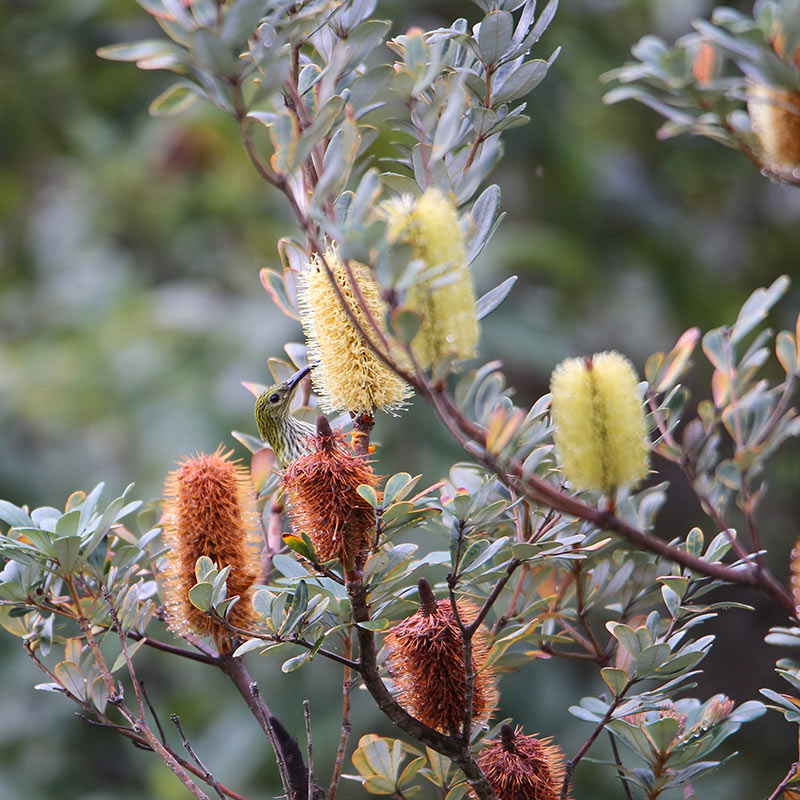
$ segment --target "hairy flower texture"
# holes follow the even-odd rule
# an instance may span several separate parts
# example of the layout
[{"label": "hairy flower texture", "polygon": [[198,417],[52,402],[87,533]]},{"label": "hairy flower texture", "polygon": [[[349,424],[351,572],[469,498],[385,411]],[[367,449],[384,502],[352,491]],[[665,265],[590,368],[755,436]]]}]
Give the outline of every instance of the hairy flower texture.
[{"label": "hairy flower texture", "polygon": [[687,718],[686,714],[679,712],[672,701],[666,700],[659,704],[659,707],[650,711],[642,712],[638,712],[624,716],[623,719],[632,725],[640,727],[646,723],[655,721],[657,719],[672,718],[678,722],[678,735],[683,734],[685,727]]},{"label": "hairy flower texture", "polygon": [[502,726],[500,739],[489,741],[488,745],[478,756],[478,763],[499,800],[556,800],[560,797],[564,774],[564,757],[560,748],[552,743],[552,739],[522,734],[518,727],[515,731],[510,724]]},{"label": "hairy flower texture", "polygon": [[[385,637],[388,653],[388,667],[397,687],[399,703],[413,716],[430,727],[449,734],[461,732],[465,714],[465,675],[462,637],[449,599],[436,601],[428,588],[428,597],[422,596],[421,607],[415,614],[392,627]],[[487,630],[480,626],[473,638],[473,662],[475,674],[473,689],[473,721],[480,724],[488,720],[496,708],[498,696],[494,671],[490,668],[483,669],[489,650]],[[462,621],[466,624],[478,614],[475,604],[459,600],[458,607]]]},{"label": "hairy flower texture", "polygon": [[555,428],[554,439],[564,475],[576,489],[601,489],[609,495],[623,485],[636,483],[646,475],[649,467],[649,452],[644,412],[639,396],[637,376],[630,362],[614,351],[597,354],[591,357],[567,359],[557,366],[551,377],[551,413]]},{"label": "hairy flower texture", "polygon": [[[320,400],[320,406],[325,413],[348,411],[356,414],[371,413],[376,407],[391,413],[401,408],[411,393],[411,388],[382,361],[366,343],[351,319],[341,301],[328,271],[320,258],[316,258],[298,279],[298,302],[301,319],[309,350],[309,361],[316,365],[311,374],[312,382]],[[345,267],[340,261],[333,247],[325,253],[325,261],[332,272],[347,306],[363,330],[374,340],[375,334],[369,315],[386,337],[385,317],[386,307],[380,293],[380,288],[368,268],[359,264],[352,264],[352,273],[366,310],[361,304]],[[399,354],[393,353],[394,357],[405,367]]]},{"label": "hairy flower texture", "polygon": [[384,204],[383,211],[388,223],[388,238],[411,243],[414,258],[422,260],[426,266],[420,280],[408,289],[404,304],[423,318],[420,328],[412,343],[413,351],[421,366],[426,369],[449,354],[463,360],[476,356],[480,332],[476,312],[474,287],[467,263],[467,255],[456,209],[453,201],[437,188],[428,188],[416,202],[404,198]]},{"label": "hairy flower texture", "polygon": [[718,694],[711,698],[711,700],[707,703],[699,722],[699,728],[704,729],[714,726],[728,718],[733,710],[735,705],[733,700],[723,694]]},{"label": "hairy flower texture", "polygon": [[[776,172],[788,171],[800,166],[800,96],[797,92],[775,88],[762,84],[753,82],[747,88],[747,105],[752,127],[761,144],[765,165]],[[785,48],[785,37],[781,31],[777,31],[772,43],[773,47],[778,55],[783,59]],[[794,53],[794,66],[800,73],[800,46]]]},{"label": "hairy flower texture", "polygon": [[207,556],[221,568],[230,565],[231,571],[227,581],[228,596],[239,595],[240,599],[231,609],[230,623],[238,628],[251,629],[257,624],[251,602],[252,588],[260,568],[261,539],[258,533],[258,517],[255,506],[255,496],[248,472],[241,465],[229,460],[233,451],[225,452],[220,448],[212,455],[202,454],[187,459],[167,476],[164,490],[165,502],[162,520],[163,539],[167,549],[163,588],[167,626],[178,635],[213,636],[221,650],[229,648],[232,637],[229,631],[195,607],[188,599],[189,590],[196,584],[195,567],[198,557]]},{"label": "hairy flower texture", "polygon": [[308,437],[309,452],[292,462],[287,468],[282,479],[282,485],[288,496],[290,507],[290,521],[293,532],[299,535],[304,531],[313,543],[316,556],[321,562],[339,558],[347,569],[352,567],[369,544],[375,525],[374,508],[356,492],[360,484],[376,486],[379,480],[366,460],[352,454],[341,431],[332,432],[326,420],[319,418],[318,435]]}]

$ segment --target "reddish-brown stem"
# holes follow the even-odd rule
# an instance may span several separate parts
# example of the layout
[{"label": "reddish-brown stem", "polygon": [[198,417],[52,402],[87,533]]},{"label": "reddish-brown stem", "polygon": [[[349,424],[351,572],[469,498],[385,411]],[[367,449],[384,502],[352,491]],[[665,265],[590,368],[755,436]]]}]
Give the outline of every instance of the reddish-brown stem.
[{"label": "reddish-brown stem", "polygon": [[303,800],[304,788],[294,784],[288,770],[287,763],[290,759],[270,722],[273,716],[268,706],[261,696],[256,683],[252,679],[247,671],[241,658],[235,658],[228,654],[222,657],[220,667],[225,674],[229,676],[232,682],[266,735],[275,754],[283,786],[288,798],[292,800]]},{"label": "reddish-brown stem", "polygon": [[[351,696],[354,681],[349,667],[345,667],[343,672],[342,693],[342,718],[340,738],[331,779],[325,800],[334,800],[340,778],[346,752],[347,744],[351,730],[350,714]],[[348,629],[345,639],[345,656],[352,660],[352,631]]]},{"label": "reddish-brown stem", "polygon": [[[360,664],[331,651],[320,648],[315,649],[315,644],[300,638],[286,638],[272,634],[266,634],[238,627],[218,616],[214,616],[214,620],[228,630],[245,639],[257,639],[269,642],[294,644],[309,650],[314,650],[317,655],[336,662],[357,672],[361,670]],[[221,667],[226,658],[222,657],[216,664]]]},{"label": "reddish-brown stem", "polygon": [[[96,717],[96,720],[78,714],[79,718],[89,724],[105,727],[114,730],[143,749],[154,750],[143,734],[138,734],[130,728],[113,723],[97,709],[76,697],[64,688],[64,695],[74,702],[88,713]],[[55,683],[60,683],[54,674],[36,656],[28,641],[23,642],[23,648],[39,669]],[[165,749],[183,769],[199,778],[204,779],[202,772],[194,765],[182,758],[165,745]],[[243,796],[221,784],[217,784],[223,793],[232,800],[248,800]]]},{"label": "reddish-brown stem", "polygon": [[766,594],[780,607],[790,614],[794,615],[794,603],[792,597],[767,570],[758,570],[754,565],[731,566],[720,563],[711,563],[667,543],[636,528],[610,512],[600,510],[564,493],[557,488],[534,475],[524,475],[521,464],[513,459],[503,466],[485,449],[485,432],[464,417],[448,395],[442,391],[438,393],[441,403],[436,405],[443,408],[451,423],[447,428],[457,431],[457,438],[467,451],[492,470],[505,482],[512,480],[519,483],[526,495],[563,513],[591,522],[596,528],[617,533],[637,548],[654,553],[682,566],[711,578],[758,589]]},{"label": "reddish-brown stem", "polygon": [[800,769],[800,762],[794,762],[790,767],[787,773],[775,789],[765,800],[777,800],[783,793],[786,788],[794,779]]},{"label": "reddish-brown stem", "polygon": [[143,635],[135,631],[127,631],[126,636],[135,641],[140,641],[146,646],[177,656],[202,663],[218,666],[220,657],[200,652],[193,651]]}]

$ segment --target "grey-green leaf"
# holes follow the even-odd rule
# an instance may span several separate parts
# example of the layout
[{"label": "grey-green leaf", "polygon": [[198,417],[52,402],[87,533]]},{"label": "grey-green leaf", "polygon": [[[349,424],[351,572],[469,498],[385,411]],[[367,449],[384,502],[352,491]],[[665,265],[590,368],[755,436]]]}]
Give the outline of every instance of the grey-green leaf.
[{"label": "grey-green leaf", "polygon": [[507,51],[511,43],[514,30],[514,24],[512,14],[506,11],[492,11],[481,22],[477,37],[481,59],[486,66],[491,65],[497,62]]}]

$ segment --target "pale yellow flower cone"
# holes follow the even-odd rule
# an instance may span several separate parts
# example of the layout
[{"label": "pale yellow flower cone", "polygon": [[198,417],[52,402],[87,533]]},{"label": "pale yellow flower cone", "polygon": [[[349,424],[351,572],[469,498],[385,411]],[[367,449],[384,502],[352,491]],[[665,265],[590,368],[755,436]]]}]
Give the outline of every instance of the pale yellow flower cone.
[{"label": "pale yellow flower cone", "polygon": [[[319,397],[321,409],[326,413],[346,411],[356,414],[371,413],[376,408],[391,412],[401,409],[413,390],[386,365],[366,343],[342,304],[325,264],[333,273],[346,303],[364,331],[377,343],[377,339],[366,312],[359,302],[344,265],[338,258],[335,248],[330,248],[325,255],[325,263],[318,257],[300,276],[298,282],[298,302],[302,323],[308,346],[308,362],[315,365],[311,373],[313,386]],[[385,320],[386,306],[380,295],[380,288],[368,268],[359,264],[352,264],[352,272],[365,306],[386,338]],[[391,356],[405,366],[400,353],[394,352]]]},{"label": "pale yellow flower cone", "polygon": [[480,334],[473,283],[467,264],[467,255],[456,209],[452,200],[436,188],[428,188],[420,198],[413,202],[406,198],[384,204],[384,214],[388,222],[389,238],[411,244],[414,258],[423,261],[427,268],[421,275],[421,279],[408,290],[405,299],[405,306],[421,315],[421,327],[412,342],[413,352],[421,367],[427,369],[447,356],[465,360],[475,357]]},{"label": "pale yellow flower cone", "polygon": [[576,489],[599,489],[612,496],[621,486],[636,484],[645,477],[649,468],[649,447],[644,413],[638,389],[638,379],[630,361],[614,351],[597,354],[588,359],[578,358],[567,359],[557,366],[551,377],[551,414],[555,429],[554,437],[557,452],[564,475]]}]

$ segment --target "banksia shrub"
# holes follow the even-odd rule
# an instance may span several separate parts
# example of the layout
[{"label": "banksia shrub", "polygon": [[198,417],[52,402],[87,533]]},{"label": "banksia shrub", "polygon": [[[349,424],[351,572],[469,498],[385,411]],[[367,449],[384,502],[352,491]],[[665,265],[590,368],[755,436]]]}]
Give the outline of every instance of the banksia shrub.
[{"label": "banksia shrub", "polygon": [[332,432],[325,418],[321,417],[318,422],[318,435],[308,437],[310,452],[293,461],[287,468],[282,479],[282,485],[289,497],[291,529],[298,535],[305,532],[312,541],[316,556],[322,562],[338,558],[349,570],[368,547],[375,528],[374,508],[356,491],[360,484],[375,486],[379,480],[366,460],[353,454],[340,431]]},{"label": "banksia shrub", "polygon": [[542,739],[532,735],[523,735],[508,724],[501,727],[500,739],[491,740],[488,745],[478,756],[478,763],[499,800],[556,800],[560,799],[564,773],[564,756],[559,747],[553,744],[550,738]]},{"label": "banksia shrub", "polygon": [[426,369],[448,355],[464,360],[476,356],[480,332],[475,306],[475,294],[471,275],[467,265],[467,255],[456,209],[452,200],[436,188],[430,188],[415,202],[405,199],[386,203],[384,209],[390,238],[411,244],[414,258],[423,261],[426,266],[418,281],[409,288],[405,298],[405,306],[421,315],[421,327],[412,342],[413,351],[421,366]]},{"label": "banksia shrub", "polygon": [[[449,734],[461,732],[465,714],[465,675],[462,637],[449,599],[437,601],[425,579],[419,581],[420,607],[416,613],[392,627],[385,637],[388,653],[388,666],[396,685],[399,702],[413,716],[430,727]],[[495,710],[498,698],[495,675],[491,668],[483,668],[489,652],[488,632],[481,626],[472,638],[474,678],[473,693],[473,722],[485,723]],[[458,608],[462,623],[467,624],[477,616],[478,608],[470,602],[458,601]]]},{"label": "banksia shrub", "polygon": [[551,377],[551,414],[555,429],[554,438],[563,473],[576,489],[600,489],[610,495],[623,485],[635,484],[646,475],[649,467],[649,452],[644,412],[640,399],[637,376],[630,362],[620,354],[612,351],[585,358],[567,359],[557,366]]},{"label": "banksia shrub", "polygon": [[229,621],[238,628],[252,629],[257,621],[251,605],[252,586],[259,572],[261,543],[253,488],[247,470],[230,460],[231,452],[222,452],[221,448],[211,455],[201,454],[187,459],[166,477],[164,490],[165,502],[162,520],[163,538],[167,551],[162,583],[167,626],[178,635],[214,636],[220,650],[228,649],[232,638],[229,631],[194,606],[188,598],[189,590],[196,584],[195,567],[198,557],[207,556],[221,569],[228,565],[232,568],[227,581],[228,596],[239,595],[240,599],[231,609]]},{"label": "banksia shrub", "polygon": [[[370,413],[376,408],[392,413],[402,407],[411,393],[411,388],[390,369],[366,343],[354,324],[341,300],[325,264],[318,256],[298,278],[298,302],[301,319],[309,350],[309,361],[315,365],[312,375],[312,382],[320,400],[320,406],[325,413],[348,411],[356,414]],[[359,264],[352,264],[352,273],[358,288],[356,292],[345,267],[340,261],[334,248],[329,248],[325,255],[325,260],[350,311],[362,329],[376,344],[380,344],[365,309],[385,337],[387,333],[385,323],[386,305],[381,297],[380,288],[368,268]],[[360,294],[364,307],[359,301]]]},{"label": "banksia shrub", "polygon": [[[762,157],[766,166],[777,172],[790,171],[800,165],[800,96],[797,92],[776,88],[758,83],[750,83],[747,92],[747,105],[752,127],[759,140],[763,152]],[[779,56],[784,57],[785,45],[785,37],[779,32],[773,41],[773,47]],[[800,47],[795,52],[793,62],[796,69],[800,73]]]}]

